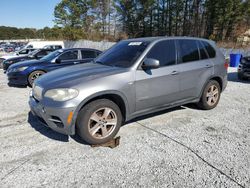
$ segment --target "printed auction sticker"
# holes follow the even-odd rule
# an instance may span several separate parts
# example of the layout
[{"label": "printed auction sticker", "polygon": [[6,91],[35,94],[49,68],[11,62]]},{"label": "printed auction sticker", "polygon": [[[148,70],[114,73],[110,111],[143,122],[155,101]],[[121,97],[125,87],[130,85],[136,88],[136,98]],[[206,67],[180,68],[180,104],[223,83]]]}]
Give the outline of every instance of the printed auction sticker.
[{"label": "printed auction sticker", "polygon": [[130,46],[138,46],[142,44],[142,42],[131,42],[127,45]]}]

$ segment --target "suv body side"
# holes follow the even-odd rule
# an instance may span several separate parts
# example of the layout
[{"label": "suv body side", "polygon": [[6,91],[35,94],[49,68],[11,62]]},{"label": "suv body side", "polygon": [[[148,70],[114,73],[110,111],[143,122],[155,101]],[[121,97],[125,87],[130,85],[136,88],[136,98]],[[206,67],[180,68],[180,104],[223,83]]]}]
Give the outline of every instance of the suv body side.
[{"label": "suv body side", "polygon": [[[57,102],[44,98],[39,101],[39,104],[46,107],[48,114],[61,117],[59,109],[62,109],[65,116],[62,117],[62,122],[66,125],[63,129],[59,128],[48,120],[45,122],[58,132],[71,135],[75,134],[75,124],[79,111],[90,101],[104,97],[116,98],[119,103],[119,107],[124,108],[124,120],[127,121],[141,115],[152,113],[156,111],[193,102],[199,102],[201,93],[207,82],[211,79],[218,79],[221,84],[221,90],[225,88],[227,81],[227,72],[224,66],[224,58],[220,51],[215,46],[216,57],[200,60],[200,50],[199,52],[199,60],[184,62],[181,60],[179,52],[179,40],[194,40],[197,44],[197,50],[199,41],[207,42],[211,46],[213,45],[207,40],[193,38],[179,37],[172,37],[168,38],[157,38],[152,41],[137,59],[131,67],[127,68],[113,67],[95,63],[90,63],[58,70],[52,73],[54,74],[49,73],[35,82],[35,85],[42,87],[46,85],[43,91],[43,95],[47,91],[56,87],[61,88],[77,88],[80,94],[75,98],[69,101],[61,102]],[[173,61],[157,69],[143,70],[141,66],[147,56],[156,45],[165,41],[174,41],[175,53],[172,57]],[[74,113],[70,126],[67,125],[66,114],[70,111]],[[37,102],[31,98],[30,103],[31,108],[36,109]],[[127,41],[135,41],[140,41],[140,39],[133,39]],[[164,54],[162,47],[160,53]]]},{"label": "suv body side", "polygon": [[[136,61],[132,67],[119,74],[112,75],[103,77],[102,79],[94,80],[85,85],[84,88],[91,88],[94,84],[97,90],[88,89],[88,96],[80,104],[76,110],[78,112],[87,102],[99,96],[111,94],[117,95],[123,100],[126,110],[125,120],[127,121],[139,116],[165,109],[189,103],[198,102],[206,83],[211,79],[216,78],[220,82],[222,91],[226,87],[227,81],[227,71],[224,66],[225,59],[222,53],[210,41],[201,39],[187,38],[187,40],[203,41],[209,43],[209,45],[213,47],[216,52],[216,56],[211,59],[208,55],[207,59],[195,61],[191,61],[185,64],[180,61],[178,47],[178,40],[182,40],[184,37],[175,37],[175,39],[162,39],[152,42]],[[162,41],[167,41],[169,40],[175,40],[176,49],[176,64],[158,68],[159,69],[144,70],[140,68],[143,61],[152,48],[158,43]],[[75,119],[77,116],[76,112]]]}]

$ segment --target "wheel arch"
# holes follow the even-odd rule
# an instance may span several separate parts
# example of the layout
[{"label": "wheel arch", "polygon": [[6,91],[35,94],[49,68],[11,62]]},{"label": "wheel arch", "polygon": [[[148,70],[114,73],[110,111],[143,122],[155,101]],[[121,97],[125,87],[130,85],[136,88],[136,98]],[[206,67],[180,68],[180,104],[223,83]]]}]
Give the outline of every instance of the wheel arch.
[{"label": "wheel arch", "polygon": [[118,91],[107,91],[103,92],[99,92],[95,94],[88,97],[81,102],[76,109],[74,113],[72,124],[72,132],[75,133],[75,124],[79,113],[82,108],[87,104],[95,100],[100,99],[106,99],[110,100],[116,104],[120,109],[123,117],[123,121],[126,121],[129,111],[128,102],[125,96],[125,95]]},{"label": "wheel arch", "polygon": [[205,88],[209,81],[214,80],[218,82],[220,86],[221,91],[222,93],[223,85],[223,79],[219,76],[213,76],[208,79],[207,80],[203,86],[199,96],[199,100],[200,99]]},{"label": "wheel arch", "polygon": [[[27,82],[29,85],[29,77],[33,72],[37,71],[41,71],[45,73],[47,73],[47,71],[43,69],[32,69],[32,71],[31,69],[27,75]],[[32,87],[32,86],[31,85],[31,87]]]}]

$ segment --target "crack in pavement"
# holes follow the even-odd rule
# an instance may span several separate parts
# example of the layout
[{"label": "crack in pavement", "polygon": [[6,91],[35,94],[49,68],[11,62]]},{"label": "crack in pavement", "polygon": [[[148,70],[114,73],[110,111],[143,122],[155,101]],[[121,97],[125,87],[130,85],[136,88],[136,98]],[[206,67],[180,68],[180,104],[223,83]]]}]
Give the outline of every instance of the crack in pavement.
[{"label": "crack in pavement", "polygon": [[136,123],[145,128],[163,136],[171,140],[179,145],[183,146],[185,148],[190,151],[194,154],[201,160],[206,164],[217,171],[218,172],[223,175],[230,180],[235,183],[242,188],[246,188],[244,186],[239,183],[231,177],[225,173],[221,170],[216,167],[207,161],[191,148],[187,146],[179,141],[172,138],[167,135],[156,130],[146,126],[141,123],[137,121],[136,122]]},{"label": "crack in pavement", "polygon": [[22,166],[26,163],[32,159],[28,159],[26,160],[16,167],[12,169],[5,175],[1,178],[1,182],[3,180],[11,174]]},{"label": "crack in pavement", "polygon": [[15,123],[11,123],[4,125],[0,125],[0,129],[8,127],[17,126],[23,125],[23,124],[27,122],[27,120],[21,120],[23,121],[18,121]]}]

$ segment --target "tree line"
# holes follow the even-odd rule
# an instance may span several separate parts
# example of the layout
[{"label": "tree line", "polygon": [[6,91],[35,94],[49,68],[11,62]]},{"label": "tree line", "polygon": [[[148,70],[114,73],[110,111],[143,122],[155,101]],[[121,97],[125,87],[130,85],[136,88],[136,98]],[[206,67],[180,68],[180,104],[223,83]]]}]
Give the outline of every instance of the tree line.
[{"label": "tree line", "polygon": [[230,41],[234,40],[241,34],[249,28],[250,24],[250,0],[63,0],[56,5],[54,12],[54,18],[55,25],[52,29],[47,27],[39,30],[26,28],[27,29],[21,29],[6,27],[0,27],[0,39],[33,38],[42,38],[52,40],[58,39],[69,40],[87,39],[96,40],[118,40],[129,37],[164,36],[192,36],[208,38],[218,41]]}]

